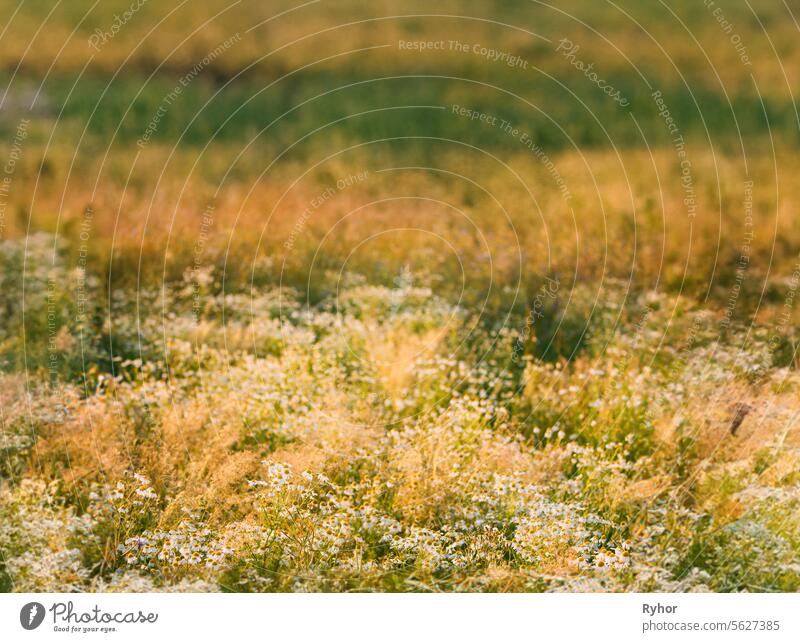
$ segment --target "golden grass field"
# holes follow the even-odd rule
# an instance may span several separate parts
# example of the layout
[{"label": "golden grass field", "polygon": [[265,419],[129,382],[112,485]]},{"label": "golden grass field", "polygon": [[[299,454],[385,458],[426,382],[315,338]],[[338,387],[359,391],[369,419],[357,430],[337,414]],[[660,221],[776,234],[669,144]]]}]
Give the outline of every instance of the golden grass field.
[{"label": "golden grass field", "polygon": [[100,4],[1,1],[0,48],[0,586],[3,591],[800,591],[800,294],[800,118],[796,101],[800,71],[800,8],[788,0],[565,1],[307,2],[107,0]]}]

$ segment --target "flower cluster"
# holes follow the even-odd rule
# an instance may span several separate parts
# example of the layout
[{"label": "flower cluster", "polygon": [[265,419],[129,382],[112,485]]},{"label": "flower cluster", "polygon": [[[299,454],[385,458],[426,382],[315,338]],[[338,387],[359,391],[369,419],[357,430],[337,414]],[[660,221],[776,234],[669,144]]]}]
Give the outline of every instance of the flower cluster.
[{"label": "flower cluster", "polygon": [[[388,288],[348,275],[340,293],[309,307],[291,290],[215,295],[210,275],[203,276],[204,305],[197,309],[193,284],[159,295],[170,297],[168,326],[131,316],[130,301],[115,301],[119,353],[91,375],[92,389],[60,382],[58,390],[27,386],[12,375],[3,375],[2,476],[0,511],[0,585],[10,590],[207,590],[298,591],[337,590],[800,590],[799,463],[795,372],[770,366],[762,334],[715,336],[708,316],[651,296],[633,302],[623,323],[614,315],[623,298],[615,290],[600,308],[576,293],[579,310],[598,310],[589,333],[581,333],[575,316],[567,347],[541,329],[522,340],[515,321],[497,327],[443,301],[406,271]],[[751,408],[731,433],[732,395]]]}]

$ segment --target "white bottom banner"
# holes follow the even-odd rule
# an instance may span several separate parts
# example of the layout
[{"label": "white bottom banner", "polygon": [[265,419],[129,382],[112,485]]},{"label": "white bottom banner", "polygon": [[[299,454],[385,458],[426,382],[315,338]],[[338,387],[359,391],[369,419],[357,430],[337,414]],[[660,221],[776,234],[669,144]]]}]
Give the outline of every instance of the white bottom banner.
[{"label": "white bottom banner", "polygon": [[621,640],[673,639],[750,640],[800,640],[800,595],[794,594],[438,594],[9,594],[0,596],[0,640],[60,640],[84,638],[113,641],[179,639],[200,635],[203,640],[261,639],[266,640],[404,640],[549,640],[554,639]]}]

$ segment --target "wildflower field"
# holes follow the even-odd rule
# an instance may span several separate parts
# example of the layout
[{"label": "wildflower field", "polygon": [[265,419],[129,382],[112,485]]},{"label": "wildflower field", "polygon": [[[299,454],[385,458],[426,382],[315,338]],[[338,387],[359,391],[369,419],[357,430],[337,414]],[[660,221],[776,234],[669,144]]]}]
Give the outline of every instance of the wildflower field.
[{"label": "wildflower field", "polygon": [[790,2],[595,1],[539,2],[281,2],[15,2],[0,0],[0,173],[0,591],[493,591],[799,591],[800,587],[800,115],[800,11]]}]

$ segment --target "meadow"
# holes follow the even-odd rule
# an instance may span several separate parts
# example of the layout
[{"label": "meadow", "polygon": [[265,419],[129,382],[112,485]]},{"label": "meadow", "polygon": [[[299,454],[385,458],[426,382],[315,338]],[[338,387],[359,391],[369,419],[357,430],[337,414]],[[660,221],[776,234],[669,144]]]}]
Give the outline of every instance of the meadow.
[{"label": "meadow", "polygon": [[798,11],[789,1],[509,2],[340,2],[47,2],[3,2],[0,46],[0,591],[800,591],[800,294],[800,123],[795,96],[800,67]]}]

